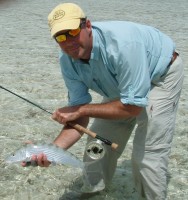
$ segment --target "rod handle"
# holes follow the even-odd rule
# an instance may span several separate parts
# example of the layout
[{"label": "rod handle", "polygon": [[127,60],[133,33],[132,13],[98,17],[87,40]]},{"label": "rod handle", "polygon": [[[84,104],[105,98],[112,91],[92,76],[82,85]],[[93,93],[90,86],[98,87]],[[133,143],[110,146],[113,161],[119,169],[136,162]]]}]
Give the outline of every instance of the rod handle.
[{"label": "rod handle", "polygon": [[113,150],[117,149],[118,145],[118,144],[110,142],[109,140],[105,139],[100,136],[99,136],[94,132],[78,124],[72,122],[68,122],[68,126],[69,125],[74,128],[78,131],[83,132],[92,137],[92,138],[96,138],[102,141],[106,144],[110,145],[112,149],[115,149]]}]

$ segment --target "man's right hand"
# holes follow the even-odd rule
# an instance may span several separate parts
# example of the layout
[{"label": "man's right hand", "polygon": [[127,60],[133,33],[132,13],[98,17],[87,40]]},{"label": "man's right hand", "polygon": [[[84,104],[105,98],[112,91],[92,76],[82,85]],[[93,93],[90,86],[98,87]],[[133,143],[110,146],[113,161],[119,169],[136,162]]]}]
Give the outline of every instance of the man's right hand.
[{"label": "man's right hand", "polygon": [[[34,165],[33,166],[48,167],[50,167],[48,166],[52,163],[51,162],[47,160],[47,158],[45,154],[39,154],[38,156],[36,155],[32,155],[31,162],[31,166],[33,162],[34,163],[36,164]],[[20,164],[24,167],[27,167],[28,166],[27,162],[24,162],[24,161]]]}]

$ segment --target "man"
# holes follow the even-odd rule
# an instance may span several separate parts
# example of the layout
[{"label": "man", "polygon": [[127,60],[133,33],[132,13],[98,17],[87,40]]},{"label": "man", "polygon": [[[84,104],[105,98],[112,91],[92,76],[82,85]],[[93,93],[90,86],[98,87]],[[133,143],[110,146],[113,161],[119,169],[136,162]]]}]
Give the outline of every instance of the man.
[{"label": "man", "polygon": [[[49,25],[52,36],[61,48],[60,59],[61,68],[64,80],[68,90],[69,106],[57,109],[51,118],[64,125],[60,135],[55,139],[54,143],[62,148],[67,149],[77,142],[81,138],[81,133],[66,124],[71,121],[86,127],[89,121],[89,117],[96,118],[90,128],[101,136],[110,140],[118,144],[118,153],[107,147],[107,152],[104,157],[87,168],[87,177],[85,177],[83,189],[87,192],[95,192],[104,189],[111,181],[117,164],[117,160],[123,151],[128,140],[136,124],[137,124],[133,145],[132,162],[133,174],[135,183],[140,199],[158,200],[162,200],[166,198],[167,182],[166,177],[169,155],[174,131],[177,108],[183,81],[183,72],[182,61],[179,55],[175,50],[175,45],[169,37],[155,28],[130,22],[121,21],[103,22],[96,22],[91,24],[80,7],[71,3],[59,4],[48,16]],[[105,98],[100,104],[91,104],[92,98],[88,89],[94,90]],[[33,160],[37,161],[39,166],[44,167],[50,166],[44,154],[37,157],[33,155]],[[90,158],[84,155],[84,161],[89,162]],[[89,136],[88,142],[92,140]]]}]

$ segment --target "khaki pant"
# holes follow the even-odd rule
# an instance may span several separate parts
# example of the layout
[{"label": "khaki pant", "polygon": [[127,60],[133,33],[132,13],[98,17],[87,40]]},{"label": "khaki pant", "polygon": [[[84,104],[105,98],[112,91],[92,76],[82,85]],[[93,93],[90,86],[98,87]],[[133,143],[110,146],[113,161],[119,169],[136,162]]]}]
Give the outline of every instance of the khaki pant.
[{"label": "khaki pant", "polygon": [[[175,125],[176,114],[183,81],[183,67],[181,58],[178,56],[172,65],[169,67],[167,72],[161,77],[160,81],[156,83],[152,83],[151,90],[149,96],[149,104],[141,113],[136,119],[132,118],[120,120],[112,120],[96,119],[90,129],[103,137],[118,144],[118,153],[112,150],[111,147],[106,146],[107,151],[105,155],[101,160],[94,162],[86,155],[84,157],[84,161],[88,163],[85,173],[83,191],[88,192],[95,192],[104,189],[111,181],[115,171],[118,159],[123,151],[136,124],[137,126],[133,143],[132,162],[133,176],[136,188],[139,194],[140,199],[155,200],[163,200],[166,198],[167,186],[167,171],[168,161]],[[92,140],[89,136],[88,142]]]}]

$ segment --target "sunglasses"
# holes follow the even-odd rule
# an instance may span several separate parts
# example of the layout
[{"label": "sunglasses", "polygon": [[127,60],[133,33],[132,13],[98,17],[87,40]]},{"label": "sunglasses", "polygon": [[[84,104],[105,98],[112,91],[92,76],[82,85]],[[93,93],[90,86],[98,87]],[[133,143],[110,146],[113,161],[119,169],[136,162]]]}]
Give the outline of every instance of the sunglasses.
[{"label": "sunglasses", "polygon": [[55,39],[57,43],[65,42],[67,39],[67,37],[76,37],[81,31],[81,29],[82,25],[86,23],[86,19],[82,19],[82,20],[78,28],[76,29],[70,30],[64,33],[54,36],[54,40]]}]

